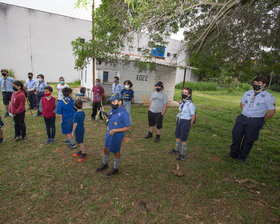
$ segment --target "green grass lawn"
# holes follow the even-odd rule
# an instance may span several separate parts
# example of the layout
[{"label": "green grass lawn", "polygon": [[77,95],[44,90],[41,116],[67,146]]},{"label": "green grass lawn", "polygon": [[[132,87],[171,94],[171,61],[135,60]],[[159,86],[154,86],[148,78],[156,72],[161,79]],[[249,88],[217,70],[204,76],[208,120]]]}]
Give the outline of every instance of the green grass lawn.
[{"label": "green grass lawn", "polygon": [[[232,159],[222,157],[228,152],[231,141],[231,132],[236,116],[240,114],[239,102],[243,92],[228,93],[223,90],[212,92],[193,92],[193,99],[197,109],[197,120],[190,133],[188,141],[187,160],[179,163],[181,170],[185,173],[185,177],[176,177],[171,172],[176,166],[175,157],[167,153],[174,148],[175,140],[174,132],[177,111],[177,107],[169,107],[164,118],[164,126],[161,143],[154,143],[152,139],[147,140],[143,139],[148,129],[147,106],[134,106],[132,112],[132,131],[127,134],[121,150],[122,157],[120,165],[119,174],[109,179],[104,177],[104,173],[96,173],[94,169],[101,164],[106,126],[102,123],[89,121],[91,110],[86,110],[86,124],[85,143],[89,158],[80,164],[72,155],[77,150],[71,150],[61,143],[63,138],[58,120],[56,140],[53,145],[45,145],[46,135],[43,117],[33,117],[27,111],[26,120],[28,141],[22,142],[14,142],[13,122],[11,118],[2,118],[5,123],[3,129],[6,142],[0,146],[1,153],[0,162],[0,223],[128,223],[280,223],[280,171],[279,128],[280,122],[279,105],[278,112],[271,120],[267,121],[245,164],[241,164]],[[273,93],[277,100],[278,106],[280,101],[280,93]],[[0,109],[3,116],[4,110],[1,98]],[[147,204],[148,212],[143,209],[143,202]],[[109,164],[113,165],[113,158],[111,154]],[[181,93],[176,90],[176,100]]]}]

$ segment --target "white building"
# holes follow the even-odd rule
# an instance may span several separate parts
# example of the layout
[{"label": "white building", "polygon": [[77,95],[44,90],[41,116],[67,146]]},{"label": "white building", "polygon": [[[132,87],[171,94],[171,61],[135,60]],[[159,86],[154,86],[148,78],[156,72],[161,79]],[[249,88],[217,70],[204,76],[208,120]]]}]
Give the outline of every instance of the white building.
[{"label": "white building", "polygon": [[91,38],[91,22],[86,20],[79,19],[31,9],[8,4],[0,3],[0,47],[1,51],[0,58],[0,68],[14,69],[17,79],[26,80],[28,71],[36,75],[43,73],[47,82],[58,82],[58,77],[64,76],[67,82],[72,82],[80,79],[81,72],[74,69],[74,58],[72,52],[71,42],[78,37],[89,39]]}]

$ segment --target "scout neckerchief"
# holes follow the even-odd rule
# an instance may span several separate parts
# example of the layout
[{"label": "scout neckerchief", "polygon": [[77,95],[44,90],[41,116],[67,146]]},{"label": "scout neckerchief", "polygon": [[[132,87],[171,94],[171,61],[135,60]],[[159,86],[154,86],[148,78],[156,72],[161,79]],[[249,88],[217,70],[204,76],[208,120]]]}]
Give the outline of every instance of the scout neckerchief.
[{"label": "scout neckerchief", "polygon": [[192,102],[190,98],[186,99],[188,100],[182,100],[180,101],[179,112],[177,115],[178,118],[180,119],[182,111],[183,111],[183,108],[186,102],[189,102],[188,106],[191,102]]},{"label": "scout neckerchief", "polygon": [[108,125],[109,121],[113,115],[114,114],[118,112],[120,108],[120,107],[116,109],[112,109],[112,111],[108,114],[104,111],[103,113],[107,118],[106,124],[107,128],[108,131],[109,129]]},{"label": "scout neckerchief", "polygon": [[71,102],[71,97],[64,97],[62,100],[66,105],[70,102]]},{"label": "scout neckerchief", "polygon": [[257,95],[264,91],[266,89],[262,90],[261,92],[255,92],[253,97],[251,99],[249,103],[249,108],[252,107],[253,107],[254,103],[254,101]]},{"label": "scout neckerchief", "polygon": [[7,79],[7,78],[6,76],[4,79],[4,88],[2,88],[6,91],[8,90],[6,89],[7,87],[6,83]]}]

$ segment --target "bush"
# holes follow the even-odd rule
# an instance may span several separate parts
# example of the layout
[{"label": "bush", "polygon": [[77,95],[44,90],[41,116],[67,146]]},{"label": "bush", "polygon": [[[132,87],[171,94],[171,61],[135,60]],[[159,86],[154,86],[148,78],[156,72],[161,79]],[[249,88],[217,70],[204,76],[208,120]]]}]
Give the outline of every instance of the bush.
[{"label": "bush", "polygon": [[252,85],[251,85],[247,83],[240,83],[237,88],[237,90],[242,91],[248,91],[248,90],[252,89]]},{"label": "bush", "polygon": [[13,69],[9,69],[8,72],[9,72],[9,76],[15,79],[16,79],[15,71]]},{"label": "bush", "polygon": [[[217,84],[213,82],[185,82],[185,87],[188,87],[192,89],[192,90],[207,91],[216,91],[217,89]],[[182,89],[183,87],[183,82],[178,83],[175,87],[177,89]]]},{"label": "bush", "polygon": [[274,84],[270,86],[270,90],[271,90],[275,91],[280,92],[280,85],[276,84]]}]

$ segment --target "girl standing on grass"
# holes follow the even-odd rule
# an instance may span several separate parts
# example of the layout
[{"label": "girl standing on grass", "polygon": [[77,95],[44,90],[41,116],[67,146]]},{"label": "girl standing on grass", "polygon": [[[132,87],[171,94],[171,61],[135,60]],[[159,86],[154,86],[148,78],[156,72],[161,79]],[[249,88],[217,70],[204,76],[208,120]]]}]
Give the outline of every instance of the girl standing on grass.
[{"label": "girl standing on grass", "polygon": [[25,117],[25,110],[26,112],[25,103],[27,95],[27,94],[24,89],[23,84],[21,81],[14,81],[12,85],[14,91],[11,97],[11,101],[9,107],[9,112],[13,118],[14,120],[15,137],[14,138],[15,141],[21,140],[25,140],[26,138],[26,126],[24,121]]},{"label": "girl standing on grass", "polygon": [[124,109],[128,112],[130,118],[130,122],[132,121],[131,118],[131,105],[134,100],[134,91],[131,89],[133,85],[131,81],[130,80],[126,80],[124,83],[124,87],[126,88],[122,89],[121,93],[123,97],[123,105]]},{"label": "girl standing on grass", "polygon": [[56,87],[58,90],[58,100],[62,100],[64,96],[63,95],[62,91],[65,87],[69,87],[65,82],[64,76],[63,78],[62,75],[59,79],[59,83]]},{"label": "girl standing on grass", "polygon": [[182,91],[182,99],[179,106],[179,112],[177,115],[176,128],[175,132],[176,138],[176,147],[169,153],[172,154],[179,154],[180,152],[180,145],[182,142],[182,151],[181,153],[176,160],[180,161],[181,160],[185,160],[186,158],[187,140],[189,132],[191,127],[195,121],[196,118],[195,111],[196,108],[192,101],[192,89],[190,88],[184,88]]}]

